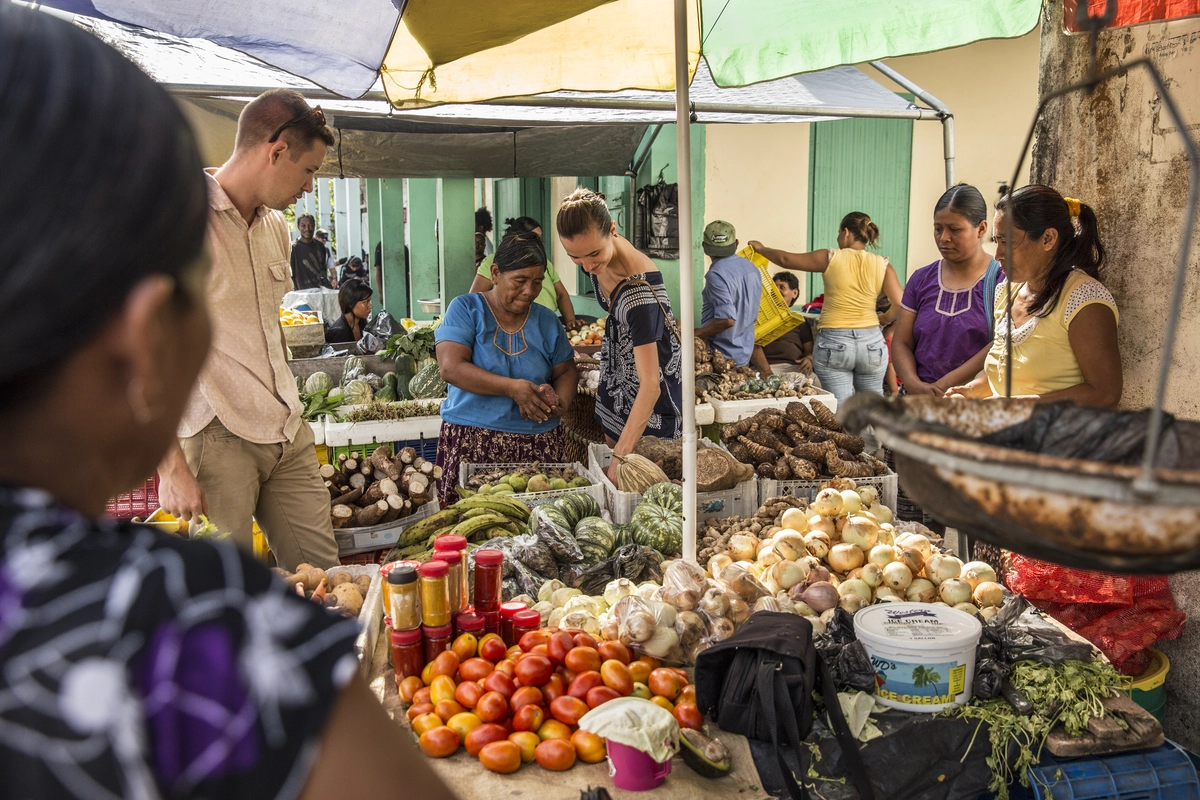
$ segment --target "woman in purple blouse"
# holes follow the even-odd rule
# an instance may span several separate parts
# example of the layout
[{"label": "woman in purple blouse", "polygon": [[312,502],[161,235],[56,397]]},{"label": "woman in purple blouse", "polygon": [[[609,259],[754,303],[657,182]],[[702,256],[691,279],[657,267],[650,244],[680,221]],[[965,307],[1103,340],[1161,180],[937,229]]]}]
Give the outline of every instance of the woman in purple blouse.
[{"label": "woman in purple blouse", "polygon": [[993,309],[996,281],[1004,279],[999,263],[981,247],[987,231],[987,205],[979,191],[968,184],[958,184],[945,192],[934,207],[934,237],[942,258],[910,274],[903,294],[902,305],[892,344],[892,356],[895,369],[907,394],[943,396],[949,388],[978,373],[982,367],[987,345],[992,339]]}]

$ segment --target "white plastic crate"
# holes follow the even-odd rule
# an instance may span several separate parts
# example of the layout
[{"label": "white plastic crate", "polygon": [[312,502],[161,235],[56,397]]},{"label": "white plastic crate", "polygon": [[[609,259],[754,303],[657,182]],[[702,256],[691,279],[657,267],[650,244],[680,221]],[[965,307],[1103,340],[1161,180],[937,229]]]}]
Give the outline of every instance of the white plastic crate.
[{"label": "white plastic crate", "polygon": [[798,398],[762,398],[760,399],[748,399],[728,401],[713,399],[709,402],[714,410],[714,422],[724,424],[732,423],[753,416],[763,409],[783,409],[787,403],[795,400]]},{"label": "white plastic crate", "polygon": [[316,421],[310,421],[307,423],[310,427],[314,436],[314,445],[321,445],[325,444],[325,425],[327,417],[323,415]]},{"label": "white plastic crate", "polygon": [[365,575],[371,576],[371,583],[364,600],[357,622],[360,628],[360,632],[355,641],[355,651],[364,678],[368,679],[380,628],[380,621],[384,613],[383,604],[382,577],[378,563],[369,565],[349,565],[332,567],[325,572],[330,577],[340,572],[348,572],[353,579]]},{"label": "white plastic crate", "polygon": [[[425,416],[398,420],[354,422],[335,422],[331,419],[326,420],[324,428],[324,443],[331,447],[401,441],[424,438],[435,438],[440,435],[441,416]],[[442,399],[423,401],[440,405]],[[352,407],[347,406],[338,410],[343,413]]]},{"label": "white plastic crate", "polygon": [[[758,480],[756,476],[728,490],[697,494],[697,520],[702,521],[713,517],[752,516],[759,506]],[[594,444],[589,447],[589,465],[592,472],[600,476],[608,509],[613,523],[628,524],[636,507],[641,502],[642,494],[618,490],[608,478],[605,471],[612,459],[611,449],[602,444]],[[715,446],[701,440],[697,446]]]},{"label": "white plastic crate", "polygon": [[700,426],[710,425],[715,422],[715,411],[713,405],[709,403],[703,403],[695,405],[695,425]]},{"label": "white plastic crate", "polygon": [[[573,468],[577,474],[590,480],[592,485],[585,487],[575,487],[562,490],[551,490],[540,492],[528,492],[506,495],[530,505],[538,505],[551,502],[568,495],[582,493],[590,494],[600,506],[602,511],[605,507],[605,497],[599,476],[579,462],[569,463],[543,463],[539,466],[551,469]],[[480,472],[491,472],[501,470],[515,470],[531,466],[525,463],[475,464],[463,463],[460,467],[459,486],[465,487],[469,478]]]},{"label": "white plastic crate", "polygon": [[339,550],[339,555],[348,555],[380,549],[394,545],[399,541],[402,531],[413,524],[437,512],[441,508],[436,500],[431,500],[417,509],[411,515],[384,524],[367,527],[335,529],[334,534]]},{"label": "white plastic crate", "polygon": [[[769,498],[785,495],[789,495],[811,501],[823,485],[832,478],[821,478],[816,480],[797,480],[781,481],[770,479],[762,479],[759,484],[760,488],[759,505],[763,503]],[[880,501],[895,513],[898,487],[898,475],[891,471],[887,475],[852,479],[857,486],[875,486],[879,493]]]}]

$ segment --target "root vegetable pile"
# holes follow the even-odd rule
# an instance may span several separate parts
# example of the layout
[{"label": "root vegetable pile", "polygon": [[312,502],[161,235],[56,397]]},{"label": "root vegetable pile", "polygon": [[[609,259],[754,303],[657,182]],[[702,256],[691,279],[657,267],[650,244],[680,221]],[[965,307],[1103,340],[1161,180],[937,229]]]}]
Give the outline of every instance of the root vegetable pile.
[{"label": "root vegetable pile", "polygon": [[861,438],[845,432],[830,409],[818,400],[812,400],[810,406],[800,402],[789,403],[784,411],[776,409],[764,409],[753,416],[725,426],[721,432],[721,438],[732,455],[740,461],[753,466],[761,478],[780,480],[814,480],[820,477],[857,478],[886,475],[889,471],[885,463],[864,452],[864,443]]},{"label": "root vegetable pile", "polygon": [[320,474],[331,497],[331,519],[335,529],[366,527],[387,523],[410,515],[433,496],[436,481],[441,475],[441,468],[417,455],[415,449],[407,447],[394,456],[390,445],[381,445],[368,457],[364,458],[356,451],[338,456],[336,464],[321,465]]},{"label": "root vegetable pile", "polygon": [[797,387],[792,381],[801,376],[787,376],[774,375],[762,380],[751,367],[740,367],[718,351],[711,349],[703,339],[696,338],[694,345],[695,356],[696,390],[699,399],[706,401],[713,399],[724,400],[779,398],[813,395],[820,393],[810,384],[806,383]]},{"label": "root vegetable pile", "polygon": [[356,578],[345,568],[338,568],[331,573],[303,562],[298,566],[295,573],[289,574],[279,569],[274,570],[297,594],[334,610],[349,618],[358,618],[371,583],[371,576],[363,575]]}]

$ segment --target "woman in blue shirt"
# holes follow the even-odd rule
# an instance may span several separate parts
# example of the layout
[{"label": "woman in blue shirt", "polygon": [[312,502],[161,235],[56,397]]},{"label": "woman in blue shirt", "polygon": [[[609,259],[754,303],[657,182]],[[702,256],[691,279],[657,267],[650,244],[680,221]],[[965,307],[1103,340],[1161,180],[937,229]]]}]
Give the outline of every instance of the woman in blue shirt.
[{"label": "woman in blue shirt", "polygon": [[548,261],[541,239],[530,232],[506,236],[495,253],[496,281],[488,291],[459,296],[451,302],[436,333],[438,362],[443,379],[449,384],[448,395],[441,408],[442,425],[437,459],[444,473],[437,487],[443,505],[455,502],[460,463],[497,463],[562,462],[566,444],[559,421],[576,394],[578,372],[565,330],[552,311],[534,302],[541,291]]}]

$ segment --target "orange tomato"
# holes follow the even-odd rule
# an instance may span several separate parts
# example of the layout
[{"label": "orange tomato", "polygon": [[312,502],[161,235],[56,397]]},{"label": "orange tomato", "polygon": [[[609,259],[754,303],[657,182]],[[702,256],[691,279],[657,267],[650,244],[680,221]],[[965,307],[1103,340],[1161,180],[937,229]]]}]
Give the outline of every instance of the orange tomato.
[{"label": "orange tomato", "polygon": [[543,693],[537,686],[522,686],[515,691],[509,702],[510,707],[514,713],[522,707],[529,704],[540,705],[543,703]]},{"label": "orange tomato", "polygon": [[435,713],[424,713],[412,720],[413,731],[419,736],[432,729],[443,726],[444,724],[440,717]]},{"label": "orange tomato", "polygon": [[607,754],[605,740],[596,734],[582,730],[576,730],[570,740],[576,751],[578,758],[585,763],[598,763],[604,760]]},{"label": "orange tomato", "polygon": [[553,771],[564,771],[570,769],[575,763],[577,755],[574,747],[568,739],[549,739],[539,744],[535,751],[535,759],[542,768]]},{"label": "orange tomato", "polygon": [[508,740],[517,744],[521,751],[521,762],[528,763],[534,760],[536,747],[540,744],[541,740],[535,732],[519,731],[509,735]]},{"label": "orange tomato", "polygon": [[695,686],[689,684],[682,689],[676,701],[677,704],[686,703],[696,704],[695,691]]},{"label": "orange tomato", "polygon": [[543,629],[530,631],[522,636],[519,642],[520,649],[525,652],[530,652],[538,645],[547,644],[551,635],[550,631]]},{"label": "orange tomato", "polygon": [[427,703],[432,705],[431,690],[427,685],[425,687],[417,691],[413,698],[413,704]]},{"label": "orange tomato", "polygon": [[507,739],[508,733],[503,726],[492,723],[484,723],[471,730],[464,741],[468,754],[476,757],[485,745],[490,743]]},{"label": "orange tomato", "polygon": [[679,702],[675,707],[672,712],[676,720],[681,727],[696,730],[701,730],[703,726],[703,717],[698,708],[694,703],[687,703]]},{"label": "orange tomato", "polygon": [[435,676],[433,671],[435,662],[430,661],[426,664],[422,670],[421,674],[421,678],[424,684],[427,686],[431,684]]},{"label": "orange tomato", "polygon": [[577,646],[567,653],[565,659],[565,667],[577,673],[589,671],[598,671],[601,665],[601,661],[597,650],[590,647],[581,647]]},{"label": "orange tomato", "polygon": [[597,648],[600,657],[602,661],[614,660],[618,661],[624,665],[630,664],[632,657],[630,651],[623,643],[614,641],[600,642]]},{"label": "orange tomato", "polygon": [[466,709],[463,706],[451,698],[450,700],[443,700],[435,704],[435,712],[444,722],[448,722],[449,719],[457,714],[465,713]]},{"label": "orange tomato", "polygon": [[539,654],[547,657],[549,652],[547,644],[538,644],[533,647],[530,652],[533,653]]},{"label": "orange tomato", "polygon": [[516,671],[516,663],[513,659],[505,658],[496,664],[494,671],[502,672],[510,678],[515,677]]},{"label": "orange tomato", "polygon": [[517,645],[508,648],[506,654],[506,658],[512,659],[514,662],[518,660],[521,655],[525,652]]},{"label": "orange tomato", "polygon": [[568,695],[582,700],[586,698],[587,693],[592,689],[603,684],[603,680],[601,674],[595,671],[581,672],[569,685],[568,690]]},{"label": "orange tomato", "polygon": [[420,736],[419,745],[421,749],[427,756],[435,758],[445,758],[456,752],[460,744],[459,734],[447,726],[440,726],[426,731]]},{"label": "orange tomato", "polygon": [[571,731],[569,727],[556,719],[551,719],[544,722],[537,731],[538,737],[544,741],[552,739],[558,739],[569,740],[571,735]]},{"label": "orange tomato", "polygon": [[455,700],[465,708],[470,709],[475,708],[484,691],[477,682],[465,681],[456,687]]},{"label": "orange tomato", "polygon": [[516,677],[523,686],[540,686],[546,684],[554,673],[554,666],[548,657],[537,653],[528,653],[516,664]]},{"label": "orange tomato", "polygon": [[536,731],[540,728],[545,720],[545,713],[542,707],[537,705],[525,705],[516,711],[513,717],[512,724],[514,731],[527,731],[531,732]]},{"label": "orange tomato", "polygon": [[504,696],[506,700],[512,696],[516,688],[512,678],[504,672],[498,669],[490,674],[484,679],[483,688],[489,692],[497,692]]},{"label": "orange tomato", "polygon": [[557,674],[551,676],[550,680],[541,688],[544,702],[549,704],[559,697],[565,695],[567,690],[567,684],[561,675]]},{"label": "orange tomato", "polygon": [[478,641],[475,636],[469,633],[463,633],[456,638],[451,646],[451,650],[457,657],[460,663],[477,656]]},{"label": "orange tomato", "polygon": [[432,663],[433,667],[432,674],[435,676],[453,676],[458,672],[459,666],[459,657],[452,651],[449,650],[439,653]]},{"label": "orange tomato", "polygon": [[477,681],[484,678],[494,670],[494,665],[489,661],[483,658],[475,657],[463,661],[459,668],[458,673],[462,681]]},{"label": "orange tomato", "polygon": [[675,705],[664,697],[656,696],[651,697],[650,702],[655,703],[669,712],[673,712]]},{"label": "orange tomato", "polygon": [[659,659],[643,654],[639,658],[644,661],[650,664],[652,670],[662,667],[662,663]]},{"label": "orange tomato", "polygon": [[616,691],[622,696],[627,696],[633,692],[633,681],[628,668],[625,664],[614,658],[601,664],[600,672],[604,685]]},{"label": "orange tomato", "polygon": [[434,712],[434,706],[429,703],[414,703],[406,713],[406,718],[411,722],[421,715]]},{"label": "orange tomato", "polygon": [[521,748],[515,743],[507,740],[490,742],[482,748],[478,755],[481,762],[488,770],[503,774],[509,774],[517,771],[522,763],[522,757]]},{"label": "orange tomato", "polygon": [[586,702],[568,695],[563,695],[551,702],[550,709],[551,715],[557,720],[568,726],[576,726],[580,718],[590,710]]},{"label": "orange tomato", "polygon": [[654,694],[673,701],[678,697],[684,686],[684,680],[673,670],[666,668],[658,668],[650,673],[648,686]]},{"label": "orange tomato", "polygon": [[508,648],[501,637],[496,634],[486,634],[480,641],[478,649],[478,655],[494,663],[501,661],[506,657]]},{"label": "orange tomato", "polygon": [[475,708],[475,712],[484,722],[493,723],[506,719],[509,713],[509,707],[506,697],[498,692],[490,691],[481,696]]},{"label": "orange tomato", "polygon": [[415,694],[425,685],[419,676],[409,676],[400,682],[398,689],[399,694],[403,703],[408,704],[413,704]]},{"label": "orange tomato", "polygon": [[653,669],[652,665],[643,659],[637,659],[628,664],[629,669],[632,679],[636,683],[648,684],[648,678]]},{"label": "orange tomato", "polygon": [[483,724],[482,720],[475,714],[468,712],[464,712],[456,715],[447,720],[446,725],[457,732],[461,740],[465,741],[471,731]]},{"label": "orange tomato", "polygon": [[577,647],[589,647],[593,649],[597,648],[598,644],[597,640],[590,635],[584,632],[578,631],[574,633],[574,642]]},{"label": "orange tomato", "polygon": [[456,686],[454,679],[447,675],[438,675],[434,680],[430,687],[431,697],[431,702],[435,705],[444,700],[453,700],[455,696]]},{"label": "orange tomato", "polygon": [[562,631],[552,634],[548,642],[548,654],[552,662],[557,666],[562,666],[565,662],[566,654],[575,647],[572,635]]},{"label": "orange tomato", "polygon": [[595,708],[610,700],[621,697],[620,693],[613,689],[606,686],[598,686],[589,691],[586,698],[587,705],[591,708]]}]

